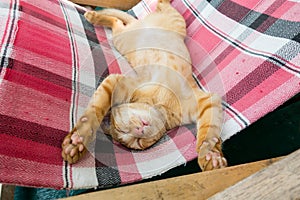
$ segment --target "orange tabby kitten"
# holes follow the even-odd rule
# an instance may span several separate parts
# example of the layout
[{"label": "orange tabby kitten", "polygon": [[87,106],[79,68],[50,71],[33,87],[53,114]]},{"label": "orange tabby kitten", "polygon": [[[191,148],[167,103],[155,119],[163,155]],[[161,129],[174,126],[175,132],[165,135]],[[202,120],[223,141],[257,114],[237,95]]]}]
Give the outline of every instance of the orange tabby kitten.
[{"label": "orange tabby kitten", "polygon": [[106,9],[98,12],[89,11],[84,14],[86,18],[91,24],[106,26],[112,29],[114,47],[125,57],[132,67],[132,72],[126,75],[114,74],[109,75],[100,85],[95,92],[86,110],[73,129],[65,138],[62,145],[62,157],[71,164],[78,161],[86,151],[86,146],[95,139],[96,131],[105,116],[111,108],[111,126],[108,132],[113,139],[132,149],[144,149],[149,147],[159,140],[168,130],[184,124],[197,123],[197,142],[198,162],[202,170],[226,167],[227,163],[221,152],[221,141],[219,136],[222,122],[222,116],[221,99],[215,95],[203,92],[198,87],[192,76],[191,59],[184,42],[186,34],[186,25],[183,18],[170,4],[169,0],[160,0],[154,13],[150,14],[142,20],[138,20],[124,12],[112,9]]}]

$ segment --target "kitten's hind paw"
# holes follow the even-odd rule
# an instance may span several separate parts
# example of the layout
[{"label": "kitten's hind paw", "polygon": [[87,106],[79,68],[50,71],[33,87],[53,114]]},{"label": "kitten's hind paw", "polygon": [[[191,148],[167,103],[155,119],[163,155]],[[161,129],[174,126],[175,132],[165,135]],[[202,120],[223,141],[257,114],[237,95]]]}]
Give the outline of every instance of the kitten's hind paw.
[{"label": "kitten's hind paw", "polygon": [[[212,141],[208,142],[209,141],[204,141],[200,148],[200,152],[198,156],[198,163],[202,171],[206,171],[216,169],[223,168],[227,166],[227,161],[223,156],[221,149],[221,143],[219,139],[217,138],[212,138]],[[213,148],[211,148],[211,144],[214,144]]]},{"label": "kitten's hind paw", "polygon": [[93,24],[95,23],[97,14],[95,11],[88,11],[86,12],[85,12],[84,16],[86,19],[88,21]]},{"label": "kitten's hind paw", "polygon": [[65,137],[63,142],[62,145],[62,156],[64,160],[71,164],[73,164],[77,162],[86,152],[86,149],[83,143],[83,137],[80,137],[78,133],[76,131],[72,131]]}]

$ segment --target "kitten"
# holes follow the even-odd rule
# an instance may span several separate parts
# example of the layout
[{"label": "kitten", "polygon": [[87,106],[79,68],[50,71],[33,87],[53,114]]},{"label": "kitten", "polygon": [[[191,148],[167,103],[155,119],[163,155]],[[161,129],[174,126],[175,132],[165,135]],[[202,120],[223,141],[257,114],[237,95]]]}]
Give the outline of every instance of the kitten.
[{"label": "kitten", "polygon": [[112,29],[114,47],[127,59],[132,68],[132,72],[126,75],[116,74],[109,75],[98,87],[84,113],[73,129],[65,138],[62,145],[62,157],[70,163],[75,163],[85,154],[87,145],[95,139],[96,132],[105,115],[110,111],[111,125],[108,131],[112,138],[130,149],[145,149],[157,142],[169,129],[186,124],[195,123],[197,127],[197,141],[198,163],[202,170],[208,170],[225,167],[227,163],[221,152],[221,141],[219,136],[222,123],[222,114],[221,99],[213,94],[206,93],[199,89],[192,75],[191,59],[184,41],[186,34],[186,25],[183,17],[173,8],[168,0],[160,0],[157,5],[157,9],[142,20],[138,20],[124,12],[112,9],[105,9],[99,12],[89,11],[85,12],[85,17],[91,24],[109,27]]}]

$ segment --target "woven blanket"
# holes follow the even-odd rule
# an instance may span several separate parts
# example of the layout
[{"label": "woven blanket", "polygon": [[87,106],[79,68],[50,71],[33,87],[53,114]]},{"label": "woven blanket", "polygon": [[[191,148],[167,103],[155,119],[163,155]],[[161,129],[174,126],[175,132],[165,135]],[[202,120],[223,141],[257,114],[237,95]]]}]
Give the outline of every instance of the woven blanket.
[{"label": "woven blanket", "polygon": [[[81,188],[104,187],[134,182],[160,174],[174,167],[185,163],[197,157],[195,150],[195,126],[183,126],[170,131],[153,147],[144,151],[133,151],[119,145],[103,134],[98,134],[94,152],[88,153],[78,164],[70,165],[61,159],[61,143],[65,135],[74,125],[86,106],[97,85],[110,73],[124,73],[129,66],[112,46],[110,30],[90,25],[83,17],[84,9],[65,0],[0,0],[0,148],[0,182],[19,185],[58,188]],[[254,0],[250,1],[236,0],[175,0],[171,3],[186,19],[188,36],[186,42],[192,57],[194,76],[203,90],[217,93],[222,96],[225,118],[221,136],[224,141],[277,107],[300,91],[300,2],[291,0]],[[154,10],[157,2],[153,0],[144,0],[128,12],[140,19]]]}]

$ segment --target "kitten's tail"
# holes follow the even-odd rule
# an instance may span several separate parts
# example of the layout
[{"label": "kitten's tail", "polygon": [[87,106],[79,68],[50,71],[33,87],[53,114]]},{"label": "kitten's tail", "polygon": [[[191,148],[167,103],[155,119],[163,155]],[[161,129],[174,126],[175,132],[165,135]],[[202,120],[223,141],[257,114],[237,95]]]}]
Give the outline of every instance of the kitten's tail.
[{"label": "kitten's tail", "polygon": [[115,17],[121,20],[125,25],[131,23],[135,21],[137,21],[137,19],[125,12],[120,10],[109,8],[108,9],[104,9],[99,11],[96,11],[100,14],[108,16]]}]

